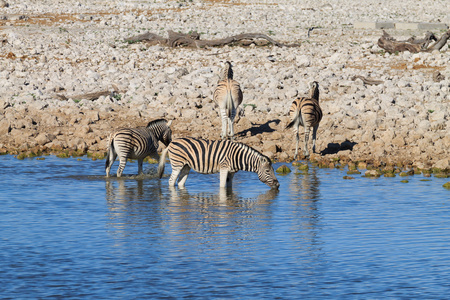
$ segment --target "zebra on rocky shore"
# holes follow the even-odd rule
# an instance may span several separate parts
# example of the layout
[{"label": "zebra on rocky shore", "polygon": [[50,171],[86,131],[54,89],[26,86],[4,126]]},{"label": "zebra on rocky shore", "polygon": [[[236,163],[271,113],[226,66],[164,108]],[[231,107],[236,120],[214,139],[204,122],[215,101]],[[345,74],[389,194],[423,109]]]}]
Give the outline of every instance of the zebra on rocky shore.
[{"label": "zebra on rocky shore", "polygon": [[237,81],[233,79],[233,73],[232,66],[230,62],[226,61],[223,69],[221,79],[218,84],[214,92],[213,98],[215,102],[219,105],[222,122],[221,140],[227,138],[234,139],[234,121],[236,114],[238,106],[242,103],[243,95],[240,85]]},{"label": "zebra on rocky shore", "polygon": [[158,142],[161,141],[166,147],[172,141],[172,132],[170,128],[172,121],[167,121],[164,119],[158,119],[148,123],[146,127],[128,128],[123,128],[119,129],[110,135],[106,160],[105,167],[107,177],[109,176],[110,170],[117,156],[119,157],[120,163],[117,172],[117,177],[121,177],[122,174],[128,159],[138,159],[138,173],[143,174],[143,161],[145,157],[150,156],[158,161],[159,157],[157,151],[159,146]]},{"label": "zebra on rocky shore", "polygon": [[170,161],[172,168],[172,173],[169,180],[169,186],[174,186],[178,178],[178,187],[183,188],[191,168],[197,172],[205,174],[210,174],[220,172],[220,187],[231,186],[233,177],[236,172],[240,170],[248,171],[257,173],[260,180],[272,188],[279,188],[279,183],[274,172],[270,159],[256,150],[244,144],[227,140],[209,140],[193,138],[179,138],[173,140],[168,147],[164,149],[160,157],[158,172],[160,179],[164,172],[166,154],[169,153]]},{"label": "zebra on rocky shore", "polygon": [[309,97],[301,97],[294,100],[291,105],[289,114],[291,115],[292,120],[286,127],[286,129],[293,127],[296,138],[295,159],[297,159],[299,143],[299,125],[303,126],[305,134],[304,141],[304,155],[309,158],[308,142],[311,126],[313,129],[312,137],[313,141],[313,152],[315,152],[316,136],[317,130],[322,117],[322,111],[319,104],[319,86],[318,82],[314,81],[310,84],[310,90]]}]

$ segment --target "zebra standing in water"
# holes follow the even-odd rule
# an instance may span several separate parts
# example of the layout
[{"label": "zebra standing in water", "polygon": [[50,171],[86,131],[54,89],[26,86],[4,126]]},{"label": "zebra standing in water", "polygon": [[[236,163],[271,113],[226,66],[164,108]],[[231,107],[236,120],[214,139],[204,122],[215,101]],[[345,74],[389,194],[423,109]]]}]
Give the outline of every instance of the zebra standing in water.
[{"label": "zebra standing in water", "polygon": [[309,97],[302,97],[294,100],[291,106],[289,114],[292,116],[292,119],[285,129],[293,127],[296,137],[295,159],[297,159],[299,143],[299,127],[300,125],[304,127],[305,135],[304,142],[304,155],[309,158],[308,143],[310,128],[313,127],[312,140],[313,138],[313,152],[315,152],[316,135],[319,124],[322,118],[322,111],[319,104],[319,84],[314,80],[310,85],[310,92]]},{"label": "zebra standing in water", "polygon": [[236,115],[236,111],[238,107],[242,102],[243,96],[239,83],[233,79],[233,72],[231,63],[227,61],[224,67],[221,79],[218,83],[218,85],[214,92],[213,98],[215,102],[219,105],[222,122],[222,127],[221,138],[224,139],[228,137],[234,140],[234,120]]},{"label": "zebra standing in water", "polygon": [[157,151],[159,146],[158,141],[163,142],[167,147],[172,139],[172,133],[170,126],[172,121],[167,122],[165,119],[158,119],[148,123],[146,127],[130,128],[122,128],[111,134],[109,141],[105,167],[107,177],[109,177],[110,170],[117,156],[119,156],[120,163],[117,172],[117,177],[121,177],[128,158],[133,159],[138,159],[138,170],[139,174],[143,174],[143,159],[149,155],[153,158],[157,160],[159,159]]},{"label": "zebra standing in water", "polygon": [[270,159],[256,150],[244,144],[227,140],[208,140],[192,138],[179,138],[173,140],[167,148],[163,150],[159,161],[158,172],[160,179],[164,172],[165,160],[168,151],[172,168],[172,173],[169,180],[169,186],[174,186],[178,178],[178,187],[183,188],[191,168],[197,172],[205,174],[210,174],[220,172],[220,187],[231,186],[232,180],[235,173],[240,170],[256,172],[260,180],[272,188],[279,188],[279,183],[274,173]]}]

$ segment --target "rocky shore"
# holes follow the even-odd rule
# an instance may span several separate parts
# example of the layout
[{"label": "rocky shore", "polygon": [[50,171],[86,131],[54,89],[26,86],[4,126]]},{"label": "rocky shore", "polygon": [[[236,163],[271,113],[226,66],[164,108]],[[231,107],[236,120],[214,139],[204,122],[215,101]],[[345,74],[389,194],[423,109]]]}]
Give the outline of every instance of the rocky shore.
[{"label": "rocky shore", "polygon": [[[450,49],[447,44],[440,52],[385,54],[376,42],[383,32],[379,29],[358,29],[352,25],[357,21],[437,22],[450,24],[450,18],[445,11],[446,1],[405,1],[385,7],[375,1],[361,8],[358,1],[197,1],[84,1],[27,0],[19,2],[1,0],[0,8],[0,152],[13,154],[39,152],[88,154],[100,157],[106,152],[108,135],[116,128],[141,126],[155,118],[173,119],[174,137],[189,136],[216,139],[220,137],[221,124],[218,107],[212,100],[212,94],[219,77],[221,60],[233,62],[235,79],[240,82],[244,94],[243,113],[235,127],[236,139],[261,151],[277,161],[292,161],[296,141],[292,130],[284,130],[289,120],[288,110],[295,97],[307,95],[308,84],[314,80],[320,83],[320,102],[324,115],[319,128],[316,152],[310,159],[332,164],[336,162],[361,162],[377,165],[390,165],[450,169]],[[196,31],[205,39],[217,39],[237,34],[259,32],[286,44],[300,43],[300,47],[278,47],[270,45],[228,46],[217,48],[170,48],[166,46],[127,42],[127,38],[149,31],[164,36],[168,30],[186,33]],[[388,32],[399,39],[425,35],[425,30],[392,30]],[[89,94],[98,92],[102,95],[91,100]],[[376,80],[378,84],[371,84],[363,79]],[[435,34],[439,36],[445,32],[438,29]]]}]

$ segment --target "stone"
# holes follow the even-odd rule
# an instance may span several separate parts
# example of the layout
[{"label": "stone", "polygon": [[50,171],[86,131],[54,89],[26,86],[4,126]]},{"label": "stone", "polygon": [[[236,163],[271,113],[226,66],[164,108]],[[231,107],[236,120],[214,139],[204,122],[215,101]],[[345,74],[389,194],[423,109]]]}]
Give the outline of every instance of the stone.
[{"label": "stone", "polygon": [[290,168],[288,166],[284,165],[283,165],[279,167],[278,167],[276,171],[278,173],[283,174],[287,174],[291,172]]},{"label": "stone", "polygon": [[435,168],[443,170],[450,170],[450,159],[448,158],[444,158],[439,160],[433,164],[433,168]]},{"label": "stone", "polygon": [[364,176],[367,177],[380,177],[381,174],[380,174],[379,170],[368,170],[366,171]]},{"label": "stone", "polygon": [[42,133],[38,134],[38,135],[35,140],[36,140],[37,144],[42,146],[43,145],[47,144],[47,143],[51,142],[50,138],[49,137],[46,133]]},{"label": "stone", "polygon": [[0,119],[0,136],[4,136],[10,132],[11,130],[11,126],[9,122],[9,121],[4,118],[2,119]]}]

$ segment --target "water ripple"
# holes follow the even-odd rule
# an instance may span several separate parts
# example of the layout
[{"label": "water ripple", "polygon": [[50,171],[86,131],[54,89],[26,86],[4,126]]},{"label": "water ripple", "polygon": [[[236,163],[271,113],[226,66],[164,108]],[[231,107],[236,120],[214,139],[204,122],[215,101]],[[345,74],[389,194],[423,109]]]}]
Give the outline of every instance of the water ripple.
[{"label": "water ripple", "polygon": [[[412,176],[408,184],[401,183],[399,178],[390,178],[343,180],[343,171],[310,167],[309,172],[279,176],[280,190],[272,190],[258,180],[255,173],[240,172],[236,174],[233,189],[219,189],[219,175],[190,174],[185,189],[169,188],[167,176],[160,180],[155,175],[155,166],[148,165],[146,175],[127,175],[123,178],[104,177],[104,161],[49,158],[44,161],[30,160],[19,161],[9,156],[0,156],[2,191],[0,198],[0,261],[3,298],[105,298],[112,299],[135,298],[255,298],[259,299],[338,298],[401,298],[438,299],[450,292],[450,264],[448,260],[450,204],[448,191],[442,188],[445,179],[434,178],[430,181],[420,181],[421,176]],[[138,170],[131,161],[129,171]]]}]

